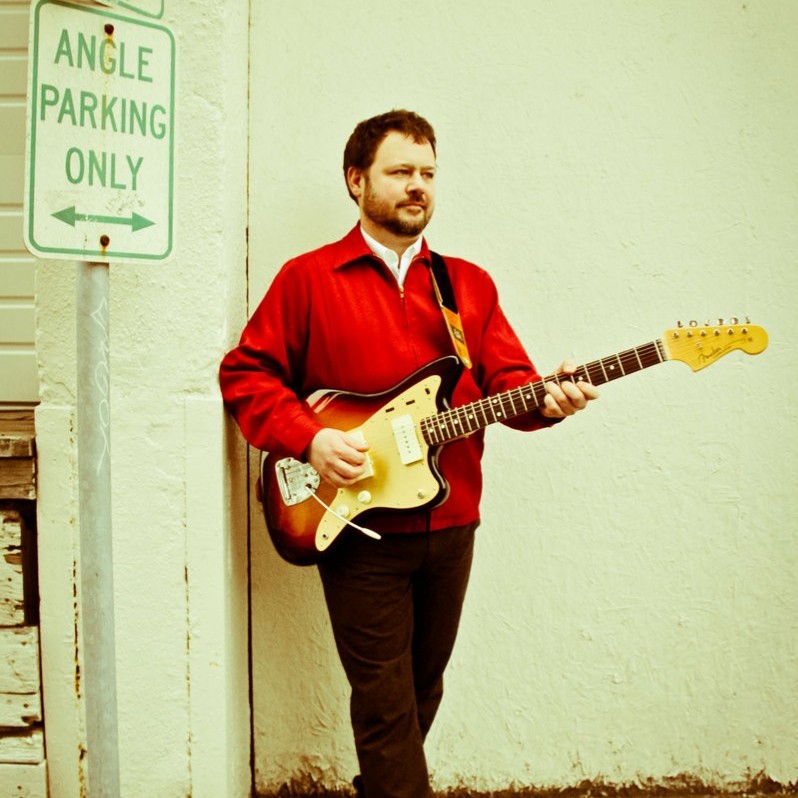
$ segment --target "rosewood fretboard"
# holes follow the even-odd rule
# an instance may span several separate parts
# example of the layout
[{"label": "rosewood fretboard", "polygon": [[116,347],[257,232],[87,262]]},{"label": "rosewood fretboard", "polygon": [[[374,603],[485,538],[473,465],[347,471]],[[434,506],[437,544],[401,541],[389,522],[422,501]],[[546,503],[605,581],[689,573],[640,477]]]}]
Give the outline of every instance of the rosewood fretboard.
[{"label": "rosewood fretboard", "polygon": [[668,359],[660,339],[579,366],[572,376],[554,374],[537,381],[464,405],[459,406],[422,419],[420,423],[423,436],[429,446],[441,445],[494,423],[503,421],[542,407],[545,399],[547,382],[576,381],[586,380],[595,385],[600,385],[663,362]]}]

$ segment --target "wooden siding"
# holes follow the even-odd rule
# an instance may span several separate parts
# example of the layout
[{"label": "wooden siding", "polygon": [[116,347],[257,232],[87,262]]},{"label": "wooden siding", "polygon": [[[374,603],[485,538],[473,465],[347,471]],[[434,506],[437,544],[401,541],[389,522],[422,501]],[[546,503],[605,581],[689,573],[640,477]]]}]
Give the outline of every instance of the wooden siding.
[{"label": "wooden siding", "polygon": [[35,432],[32,410],[0,411],[0,796],[23,796],[27,798],[47,798],[47,782],[41,693],[38,612],[37,548],[35,502]]},{"label": "wooden siding", "polygon": [[0,0],[0,129],[3,133],[0,137],[0,404],[25,404],[38,402],[38,382],[35,352],[34,274],[35,259],[25,251],[23,240],[23,209],[27,74],[27,55],[29,3]]}]

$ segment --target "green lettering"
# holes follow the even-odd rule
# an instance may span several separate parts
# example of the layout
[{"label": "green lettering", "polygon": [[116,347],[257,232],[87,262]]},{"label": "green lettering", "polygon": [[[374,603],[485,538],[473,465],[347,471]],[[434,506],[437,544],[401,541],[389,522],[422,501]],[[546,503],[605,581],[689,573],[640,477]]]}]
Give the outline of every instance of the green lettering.
[{"label": "green lettering", "polygon": [[58,64],[62,56],[66,57],[70,66],[74,66],[71,45],[69,39],[68,31],[63,29],[58,42],[54,63]]},{"label": "green lettering", "polygon": [[105,152],[101,153],[101,160],[95,151],[90,150],[88,164],[88,181],[89,185],[94,185],[94,176],[96,175],[98,179],[99,185],[105,186],[106,182],[107,160]]},{"label": "green lettering", "polygon": [[40,117],[41,121],[45,121],[46,109],[47,107],[57,105],[60,97],[59,90],[55,87],[49,84],[42,84],[41,89],[41,98]]},{"label": "green lettering", "polygon": [[101,118],[101,126],[104,131],[107,128],[109,123],[114,132],[117,132],[117,125],[114,113],[114,107],[118,98],[114,96],[110,98],[105,93],[102,97]]},{"label": "green lettering", "polygon": [[96,57],[96,47],[97,41],[96,36],[92,35],[88,41],[82,32],[78,32],[78,53],[77,62],[80,69],[83,65],[85,56],[86,60],[86,64],[90,67],[91,71],[95,71]]},{"label": "green lettering", "polygon": [[163,117],[166,117],[166,111],[164,107],[160,105],[154,105],[151,110],[150,117],[150,130],[153,137],[158,140],[163,139],[166,133],[166,124],[160,120],[156,120],[156,113]]},{"label": "green lettering", "polygon": [[138,56],[138,80],[145,82],[153,82],[152,77],[144,74],[144,68],[150,65],[149,61],[145,56],[145,54],[152,54],[153,52],[152,48],[139,47]]},{"label": "green lettering", "polygon": [[[67,151],[65,168],[67,178],[71,184],[76,184],[82,182],[85,169],[83,154],[78,148],[72,147]],[[73,170],[75,164],[77,168]]]},{"label": "green lettering", "polygon": [[86,127],[86,117],[90,115],[91,127],[95,129],[97,126],[95,116],[95,112],[97,108],[98,102],[97,96],[90,92],[82,91],[80,95],[81,102],[80,119],[80,123],[81,127]]},{"label": "green lettering", "polygon": [[116,182],[116,153],[112,153],[111,156],[111,184],[110,184],[112,188],[122,189],[126,188],[126,184]]},{"label": "green lettering", "polygon": [[125,71],[125,43],[121,42],[119,46],[119,76],[123,78],[128,78],[132,79],[136,76],[132,73]]},{"label": "green lettering", "polygon": [[77,119],[71,89],[67,88],[64,91],[57,121],[60,125],[61,124],[65,116],[69,116],[72,126],[77,125]]},{"label": "green lettering", "polygon": [[143,162],[143,157],[139,157],[137,161],[134,163],[130,155],[126,155],[126,158],[131,171],[132,181],[131,187],[133,191],[137,190],[137,174],[140,169]]},{"label": "green lettering", "polygon": [[134,133],[134,124],[136,125],[143,136],[146,136],[146,102],[141,107],[135,100],[131,99],[129,103],[130,117],[129,133]]},{"label": "green lettering", "polygon": [[113,54],[108,52],[109,48],[116,51],[116,46],[113,39],[105,38],[100,46],[100,66],[102,71],[108,75],[113,74],[116,68],[116,59]]}]

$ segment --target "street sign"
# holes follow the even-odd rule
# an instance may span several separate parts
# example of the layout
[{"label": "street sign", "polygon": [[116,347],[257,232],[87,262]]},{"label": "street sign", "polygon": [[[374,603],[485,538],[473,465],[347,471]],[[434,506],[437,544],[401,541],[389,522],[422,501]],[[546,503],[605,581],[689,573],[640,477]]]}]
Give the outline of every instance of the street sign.
[{"label": "street sign", "polygon": [[27,165],[25,199],[25,245],[35,256],[105,263],[165,260],[173,249],[173,225],[175,41],[169,29],[145,19],[124,17],[106,8],[52,0],[40,0],[32,7]]}]

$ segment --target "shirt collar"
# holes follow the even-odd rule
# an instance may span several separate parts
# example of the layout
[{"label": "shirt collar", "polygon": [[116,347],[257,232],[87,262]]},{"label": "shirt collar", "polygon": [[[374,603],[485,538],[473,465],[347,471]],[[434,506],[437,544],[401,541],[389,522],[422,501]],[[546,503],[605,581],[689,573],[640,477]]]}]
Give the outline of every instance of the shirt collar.
[{"label": "shirt collar", "polygon": [[422,237],[420,236],[407,248],[400,259],[396,252],[385,246],[368,234],[361,226],[360,231],[364,239],[371,250],[377,256],[396,274],[406,270],[412,260],[420,253],[422,246]]},{"label": "shirt collar", "polygon": [[[334,268],[340,268],[363,258],[375,257],[374,253],[366,242],[359,223],[348,232],[346,236],[335,244]],[[430,258],[429,249],[425,238],[421,237],[417,243],[420,245],[419,252],[414,257],[419,256],[429,263]]]}]

